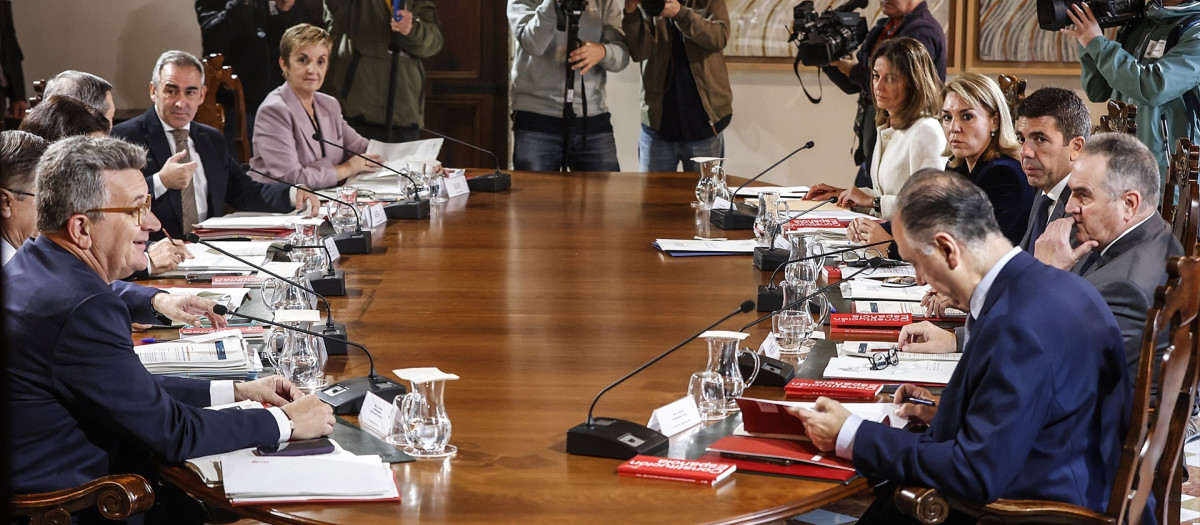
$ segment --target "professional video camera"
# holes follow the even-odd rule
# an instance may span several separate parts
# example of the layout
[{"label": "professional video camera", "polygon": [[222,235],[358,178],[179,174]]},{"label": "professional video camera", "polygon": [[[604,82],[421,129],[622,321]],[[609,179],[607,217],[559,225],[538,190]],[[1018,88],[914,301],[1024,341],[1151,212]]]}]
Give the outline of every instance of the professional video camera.
[{"label": "professional video camera", "polygon": [[1145,0],[1037,0],[1037,7],[1038,22],[1041,29],[1051,31],[1056,31],[1072,24],[1068,16],[1068,10],[1074,5],[1086,3],[1091,9],[1101,28],[1120,26],[1136,20],[1142,17],[1145,9]]},{"label": "professional video camera", "polygon": [[818,14],[812,0],[806,0],[794,7],[794,25],[788,42],[797,42],[797,60],[807,66],[827,66],[833,61],[848,55],[861,45],[868,31],[865,18],[854,10],[867,6],[867,0],[850,0],[841,6]]},{"label": "professional video camera", "polygon": [[565,12],[572,13],[582,13],[586,8],[587,4],[587,0],[562,0],[560,5]]}]

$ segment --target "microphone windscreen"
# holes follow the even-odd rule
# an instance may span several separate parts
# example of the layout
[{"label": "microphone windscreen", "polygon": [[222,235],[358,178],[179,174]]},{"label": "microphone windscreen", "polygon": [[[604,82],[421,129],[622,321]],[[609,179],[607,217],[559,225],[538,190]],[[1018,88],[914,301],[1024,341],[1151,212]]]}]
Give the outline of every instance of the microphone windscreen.
[{"label": "microphone windscreen", "polygon": [[186,237],[186,241],[194,243],[199,243],[201,242],[200,238],[197,234],[193,233],[189,233]]},{"label": "microphone windscreen", "polygon": [[280,246],[279,250],[283,252],[290,252],[294,250],[295,246],[289,243],[284,243],[284,244]]},{"label": "microphone windscreen", "polygon": [[816,144],[812,141],[808,141],[805,146],[807,148],[813,148],[815,145]]},{"label": "microphone windscreen", "polygon": [[752,300],[747,300],[741,304],[739,309],[740,313],[745,313],[753,311],[755,308],[755,302]]},{"label": "microphone windscreen", "polygon": [[213,308],[214,312],[219,315],[225,315],[228,313],[228,309],[224,305],[216,304]]},{"label": "microphone windscreen", "polygon": [[838,202],[838,198],[837,196],[833,196],[826,200],[826,202],[835,204]]},{"label": "microphone windscreen", "polygon": [[248,172],[252,170],[251,166],[247,163],[243,163],[240,165],[242,172]]}]

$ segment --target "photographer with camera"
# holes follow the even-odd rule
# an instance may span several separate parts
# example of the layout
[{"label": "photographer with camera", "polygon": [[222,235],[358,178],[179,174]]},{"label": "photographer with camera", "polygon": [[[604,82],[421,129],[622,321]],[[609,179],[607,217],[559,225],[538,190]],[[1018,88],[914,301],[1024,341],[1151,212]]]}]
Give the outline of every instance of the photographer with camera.
[{"label": "photographer with camera", "polygon": [[[628,66],[629,56],[620,26],[623,0],[509,0],[507,11],[510,27],[516,41],[513,60],[511,105],[513,110],[513,167],[518,170],[541,171],[619,171],[615,140],[605,99],[606,72],[618,72]],[[568,91],[572,93],[573,101],[566,105]],[[568,88],[566,80],[575,77]]]},{"label": "photographer with camera", "polygon": [[854,123],[856,142],[853,152],[854,164],[860,168],[855,181],[855,186],[868,186],[870,182],[870,156],[876,142],[876,132],[874,125],[876,107],[872,104],[871,93],[870,72],[867,62],[880,43],[891,38],[906,37],[913,38],[923,44],[934,63],[940,80],[944,82],[946,75],[946,43],[944,30],[930,12],[925,0],[880,0],[880,11],[886,18],[880,19],[868,33],[857,52],[822,68],[831,81],[847,94],[858,94],[858,108]]},{"label": "photographer with camera", "polygon": [[732,116],[732,92],[722,51],[728,42],[730,23],[725,0],[625,0],[623,28],[631,59],[644,63],[642,67],[643,94],[641,136],[639,142],[640,171],[675,171],[682,161],[684,171],[696,171],[699,167],[692,157],[724,157],[723,129],[727,128]]},{"label": "photographer with camera", "polygon": [[1143,17],[1120,31],[1114,41],[1102,35],[1101,26],[1114,25],[1106,22],[1113,10],[1097,13],[1088,2],[1074,3],[1065,12],[1073,26],[1059,30],[1077,39],[1080,45],[1081,79],[1088,98],[1095,103],[1115,98],[1138,106],[1136,135],[1155,155],[1161,173],[1165,174],[1169,161],[1165,152],[1160,119],[1166,118],[1169,142],[1185,136],[1194,142],[1200,141],[1200,65],[1200,2],[1193,0],[1163,0],[1149,2]]}]

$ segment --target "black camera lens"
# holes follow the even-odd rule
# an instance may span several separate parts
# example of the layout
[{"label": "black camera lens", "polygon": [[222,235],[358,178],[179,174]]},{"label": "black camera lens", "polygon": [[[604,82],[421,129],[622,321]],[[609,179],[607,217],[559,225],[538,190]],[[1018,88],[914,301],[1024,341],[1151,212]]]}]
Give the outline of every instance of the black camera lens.
[{"label": "black camera lens", "polygon": [[1065,27],[1071,23],[1066,12],[1074,2],[1063,0],[1037,0],[1037,15],[1040,28],[1049,31],[1056,31]]},{"label": "black camera lens", "polygon": [[662,12],[665,6],[665,0],[643,0],[641,5],[643,10],[647,16],[659,16]]}]

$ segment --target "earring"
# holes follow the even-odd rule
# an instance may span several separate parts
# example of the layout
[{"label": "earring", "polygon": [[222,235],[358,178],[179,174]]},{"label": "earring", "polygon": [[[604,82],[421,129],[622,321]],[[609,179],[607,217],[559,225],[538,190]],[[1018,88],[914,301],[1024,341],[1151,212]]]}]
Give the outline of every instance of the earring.
[{"label": "earring", "polygon": [[993,137],[997,136],[996,135],[996,130],[992,130],[990,134]]}]

